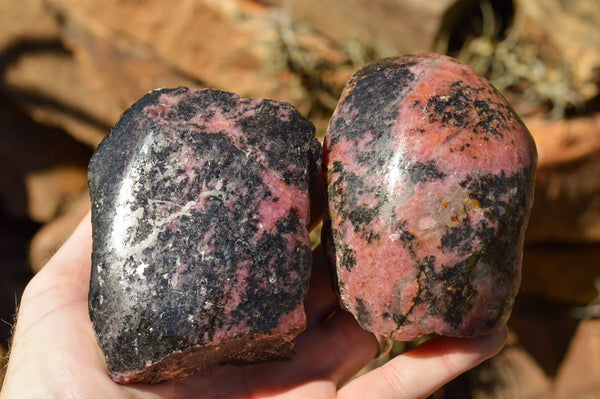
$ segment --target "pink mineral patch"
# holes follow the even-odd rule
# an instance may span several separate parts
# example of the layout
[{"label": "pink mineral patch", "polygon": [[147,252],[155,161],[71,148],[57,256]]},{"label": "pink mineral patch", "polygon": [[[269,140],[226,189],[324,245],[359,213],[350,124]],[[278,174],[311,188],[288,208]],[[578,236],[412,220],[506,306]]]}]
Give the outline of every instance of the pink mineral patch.
[{"label": "pink mineral patch", "polygon": [[[308,225],[309,219],[309,201],[297,187],[290,186],[283,181],[283,179],[271,170],[266,170],[262,176],[263,181],[273,195],[271,199],[262,201],[259,206],[258,215],[260,219],[258,234],[260,237],[264,231],[272,231],[276,226],[277,221],[289,214],[292,209],[297,213],[299,219]],[[309,234],[307,229],[306,234]]]}]

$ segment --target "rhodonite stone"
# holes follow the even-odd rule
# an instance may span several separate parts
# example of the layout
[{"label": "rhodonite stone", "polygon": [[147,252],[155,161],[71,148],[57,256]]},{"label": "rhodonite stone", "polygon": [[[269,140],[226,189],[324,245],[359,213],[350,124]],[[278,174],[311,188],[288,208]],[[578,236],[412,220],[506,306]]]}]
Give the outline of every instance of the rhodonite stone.
[{"label": "rhodonite stone", "polygon": [[112,378],[119,383],[154,382],[185,377],[199,369],[222,364],[245,364],[278,359],[290,359],[293,355],[293,339],[306,327],[303,299],[307,288],[311,262],[310,242],[307,228],[309,221],[309,191],[320,169],[321,148],[314,136],[314,127],[288,104],[266,100],[243,99],[234,94],[215,90],[179,88],[158,90],[149,93],[127,110],[93,155],[89,168],[89,185],[92,202],[93,260],[89,300],[90,316]]},{"label": "rhodonite stone", "polygon": [[377,334],[399,340],[412,340],[422,335],[433,333],[452,336],[469,337],[490,333],[508,319],[519,286],[523,239],[531,204],[537,155],[534,143],[527,129],[498,91],[470,68],[449,57],[432,54],[414,54],[380,61],[359,70],[348,82],[328,127],[324,147],[328,205],[323,236],[329,260],[335,268],[342,306],[353,313],[362,327]]}]

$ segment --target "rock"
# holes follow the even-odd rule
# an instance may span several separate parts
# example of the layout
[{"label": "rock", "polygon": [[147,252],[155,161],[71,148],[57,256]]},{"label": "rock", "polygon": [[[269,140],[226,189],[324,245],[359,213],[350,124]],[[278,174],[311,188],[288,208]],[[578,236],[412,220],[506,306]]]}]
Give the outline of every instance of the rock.
[{"label": "rock", "polygon": [[95,148],[111,125],[107,119],[114,121],[120,116],[112,94],[101,91],[92,85],[78,63],[58,40],[48,43],[39,43],[33,40],[29,43],[17,45],[12,49],[18,56],[6,68],[5,81],[8,87],[7,94],[39,124],[62,129],[75,139]]},{"label": "rock", "polygon": [[[600,394],[600,321],[591,319],[580,320],[565,318],[564,309],[548,303],[544,305],[532,303],[526,294],[519,296],[509,324],[510,332],[506,346],[495,356],[463,374],[442,389],[444,395],[436,395],[442,398],[479,398],[483,399],[526,398],[566,399],[596,397]],[[523,324],[514,329],[510,325]]]},{"label": "rock", "polygon": [[52,128],[35,123],[29,116],[13,105],[0,99],[0,121],[6,134],[0,135],[0,206],[13,217],[26,218],[42,223],[48,222],[61,213],[66,204],[86,191],[86,168],[93,150],[75,140],[60,129]]},{"label": "rock", "polygon": [[[123,107],[117,108],[110,99],[111,95],[101,95],[98,87],[91,84],[88,76],[83,76],[78,60],[61,44],[61,36],[64,27],[60,20],[50,8],[48,2],[40,0],[26,0],[19,2],[3,2],[0,18],[0,50],[3,54],[1,71],[3,86],[3,97],[18,104],[37,122],[50,126],[62,128],[78,140],[95,147],[119,115]],[[115,119],[109,124],[104,118],[107,114]]]},{"label": "rock", "polygon": [[549,243],[542,245],[526,246],[524,250],[522,289],[531,294],[558,303],[584,306],[593,300],[598,294],[595,284],[596,281],[600,281],[600,267],[598,263],[600,256],[600,244],[575,245],[571,244]]},{"label": "rock", "polygon": [[314,134],[314,127],[289,105],[273,101],[244,99],[234,94],[215,90],[178,88],[154,91],[145,96],[126,112],[97,150],[90,163],[89,180],[92,205],[93,243],[93,266],[89,301],[91,318],[112,378],[121,383],[159,381],[184,377],[200,369],[222,364],[245,364],[278,359],[290,359],[293,355],[293,340],[305,326],[303,298],[307,288],[311,262],[310,242],[307,227],[309,220],[309,190],[319,171],[321,150]]},{"label": "rock", "polygon": [[568,352],[558,372],[556,380],[556,390],[558,398],[575,398],[596,397],[600,396],[600,320],[589,319],[581,321],[575,334],[572,339]]},{"label": "rock", "polygon": [[29,247],[29,265],[34,273],[39,272],[46,264],[58,249],[63,245],[73,232],[81,220],[90,209],[90,200],[87,191],[82,193],[79,197],[68,203],[63,213],[41,227],[32,238]]},{"label": "rock", "polygon": [[556,121],[551,121],[538,118],[527,118],[527,124],[535,139],[539,152],[539,165],[536,178],[535,201],[526,238],[527,244],[554,243],[558,242],[575,244],[582,243],[600,243],[600,237],[600,150],[600,112],[589,116]]},{"label": "rock", "polygon": [[[253,83],[256,87],[259,76],[252,74],[242,74],[243,64],[255,68],[261,61],[252,33],[261,28],[252,17],[255,10],[242,10],[238,1],[226,0],[218,3],[196,2],[175,7],[171,4],[149,0],[143,0],[137,4],[124,4],[117,0],[110,0],[101,5],[93,1],[51,0],[48,4],[65,18],[68,29],[64,35],[74,50],[90,59],[91,65],[100,75],[102,80],[108,80],[112,86],[116,82],[108,75],[113,69],[118,75],[134,67],[130,62],[139,63],[138,59],[146,54],[171,66],[174,71],[181,71],[183,75],[215,87],[226,87],[235,81],[239,88],[239,92],[246,93]],[[119,46],[134,49],[132,54],[109,54],[107,50],[117,51]],[[145,75],[147,71],[143,68],[140,74]],[[94,55],[94,50],[103,52]],[[103,36],[109,40],[102,40]]]},{"label": "rock", "polygon": [[[288,69],[286,49],[282,42],[277,19],[264,4],[239,0],[206,1],[186,3],[175,7],[169,3],[145,0],[135,4],[125,4],[118,0],[107,0],[101,4],[94,1],[51,0],[47,3],[62,19],[66,27],[63,33],[63,39],[77,56],[92,85],[113,96],[111,106],[117,101],[130,104],[151,88],[190,85],[216,88],[233,91],[247,97],[267,97],[289,102],[303,111],[309,111],[311,100],[299,77]],[[303,56],[323,56],[315,61],[320,68],[332,59],[343,57],[340,50],[333,47],[321,36],[314,34],[308,46],[301,42]]]},{"label": "rock", "polygon": [[537,155],[533,140],[526,128],[501,95],[486,81],[469,68],[448,57],[431,54],[416,54],[379,61],[358,71],[348,82],[329,126],[324,144],[328,205],[323,237],[330,261],[336,270],[342,306],[353,313],[362,327],[377,334],[400,340],[411,340],[428,333],[467,337],[490,333],[508,318],[519,285],[523,238],[531,205]]},{"label": "rock", "polygon": [[587,113],[595,108],[595,99],[600,93],[600,87],[597,72],[600,67],[600,26],[597,22],[600,17],[600,8],[597,0],[575,0],[567,2],[559,0],[516,0],[507,2],[457,1],[442,25],[436,49],[457,57],[485,76],[504,93],[521,116],[546,115],[553,119],[559,119],[574,113]]},{"label": "rock", "polygon": [[294,18],[310,24],[327,36],[331,38],[341,46],[347,46],[352,43],[367,46],[372,46],[380,52],[388,52],[400,53],[420,51],[428,51],[432,49],[445,14],[457,0],[443,0],[432,2],[419,2],[403,0],[373,0],[369,2],[358,0],[307,0],[291,2],[284,0],[272,0],[269,2],[280,6]]},{"label": "rock", "polygon": [[[591,100],[600,93],[597,72],[600,65],[600,27],[598,20],[600,16],[600,9],[596,0],[574,0],[567,2],[556,0],[519,0],[515,2],[516,9],[515,24],[512,29],[520,34],[519,51],[538,64],[531,63],[532,69],[529,74],[542,91],[557,91],[550,96],[574,96],[577,103]],[[565,85],[570,88],[570,92],[564,92]],[[541,75],[542,79],[535,81]],[[518,58],[512,54],[512,58]]]},{"label": "rock", "polygon": [[25,0],[18,2],[3,2],[2,7],[2,13],[0,13],[0,25],[2,33],[0,36],[0,49],[5,52],[14,42],[23,41],[27,41],[26,39],[36,38],[39,40],[44,41],[55,38],[60,34],[60,23],[48,11],[45,1],[41,0]]},{"label": "rock", "polygon": [[29,210],[30,217],[34,220],[47,222],[53,220],[64,204],[73,201],[82,193],[86,191],[86,177],[85,168],[78,165],[70,166],[60,166],[30,173],[26,178],[25,184],[28,192]]},{"label": "rock", "polygon": [[[540,398],[557,399],[552,394],[552,382],[550,377],[546,375],[543,368],[537,363],[535,358],[523,348],[517,345],[508,345],[496,356],[469,372],[468,380],[473,385],[473,391],[458,397],[485,399],[518,398]],[[449,394],[448,398],[457,397]]]},{"label": "rock", "polygon": [[535,140],[539,155],[535,189],[535,200],[527,230],[523,264],[523,277],[522,286],[524,290],[541,298],[561,303],[581,306],[590,302],[597,293],[593,282],[600,277],[598,262],[600,258],[600,187],[600,159],[600,113],[560,120],[549,120],[531,117],[525,120]]}]

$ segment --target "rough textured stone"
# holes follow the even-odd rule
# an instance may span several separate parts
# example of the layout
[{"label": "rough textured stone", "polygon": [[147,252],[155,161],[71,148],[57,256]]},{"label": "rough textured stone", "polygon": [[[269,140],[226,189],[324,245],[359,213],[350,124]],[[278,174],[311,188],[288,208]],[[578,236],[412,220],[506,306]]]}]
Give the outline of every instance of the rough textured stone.
[{"label": "rough textured stone", "polygon": [[314,127],[289,105],[273,101],[244,99],[228,92],[180,88],[154,91],[145,96],[126,112],[97,150],[90,163],[89,174],[93,230],[93,265],[89,303],[91,318],[113,379],[119,382],[153,382],[184,377],[199,369],[226,363],[243,364],[276,359],[290,359],[293,355],[293,339],[305,326],[303,298],[307,288],[311,258],[307,227],[309,220],[309,188],[319,171],[321,147],[314,137]]},{"label": "rough textured stone", "polygon": [[533,183],[537,156],[533,140],[522,122],[496,90],[470,68],[450,58],[433,54],[415,54],[399,58],[382,60],[360,70],[348,82],[329,126],[324,145],[328,202],[323,238],[331,261],[336,270],[342,305],[355,315],[361,326],[375,333],[400,340],[410,340],[429,333],[457,336],[475,336],[491,332],[508,318],[519,285],[523,237],[532,201]]}]

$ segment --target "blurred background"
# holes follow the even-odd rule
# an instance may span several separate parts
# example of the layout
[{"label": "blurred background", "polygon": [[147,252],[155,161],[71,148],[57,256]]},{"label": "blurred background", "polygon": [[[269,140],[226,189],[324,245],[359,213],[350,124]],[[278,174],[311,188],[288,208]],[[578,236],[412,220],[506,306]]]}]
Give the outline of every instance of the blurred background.
[{"label": "blurred background", "polygon": [[[0,0],[0,355],[6,354],[16,306],[25,285],[63,242],[89,207],[86,176],[88,159],[99,142],[125,109],[152,88],[178,86],[211,87],[235,92],[243,96],[268,98],[290,102],[315,124],[321,139],[345,81],[356,69],[375,59],[409,52],[434,51],[454,56],[474,67],[504,93],[533,133],[540,153],[534,207],[526,239],[522,287],[510,323],[511,333],[507,347],[497,356],[437,391],[433,398],[600,398],[600,0],[294,0]],[[405,349],[406,344],[397,343],[392,355]]]}]

